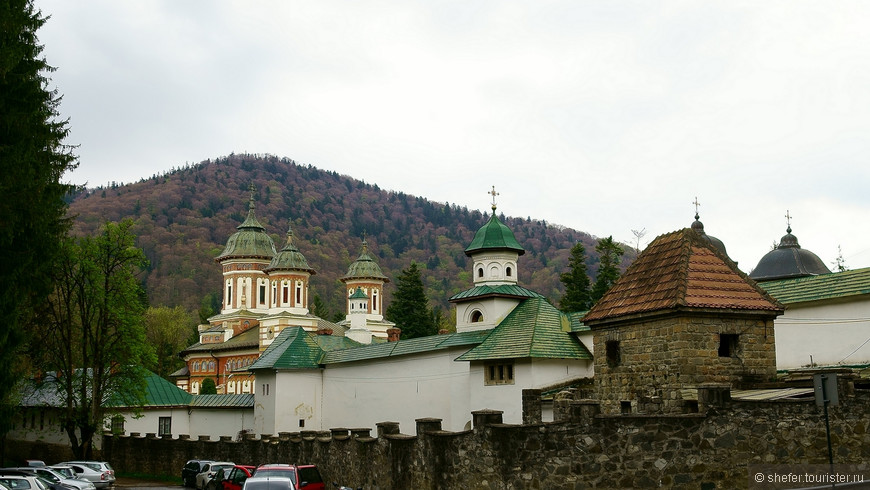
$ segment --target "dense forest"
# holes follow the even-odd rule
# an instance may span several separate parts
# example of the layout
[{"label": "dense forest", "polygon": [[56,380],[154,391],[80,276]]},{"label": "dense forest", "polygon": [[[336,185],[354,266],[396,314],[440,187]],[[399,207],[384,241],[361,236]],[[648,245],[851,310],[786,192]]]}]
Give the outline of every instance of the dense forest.
[{"label": "dense forest", "polygon": [[[219,310],[221,290],[221,269],[214,259],[221,252],[227,240],[247,215],[251,182],[255,188],[255,213],[280,250],[290,223],[298,246],[316,272],[311,281],[312,297],[317,296],[326,309],[317,315],[331,319],[344,313],[343,287],[338,280],[361,251],[362,236],[366,237],[369,250],[387,276],[394,279],[413,262],[418,262],[431,306],[450,312],[449,297],[471,286],[470,264],[463,251],[489,216],[466,208],[382,189],[373,184],[283,158],[266,155],[233,155],[178,169],[130,184],[83,189],[70,197],[70,213],[76,217],[74,231],[93,233],[103,222],[131,218],[136,222],[133,230],[150,263],[142,278],[151,306],[183,306],[204,316]],[[580,241],[588,252],[587,266],[593,280],[597,271],[596,239],[587,233],[552,225],[537,219],[498,216],[511,229],[527,252],[520,258],[519,281],[524,286],[541,293],[557,305],[563,289],[558,275],[566,270],[571,246]],[[626,246],[623,267],[635,257],[633,248]],[[388,283],[384,300],[389,304],[391,287]]]}]

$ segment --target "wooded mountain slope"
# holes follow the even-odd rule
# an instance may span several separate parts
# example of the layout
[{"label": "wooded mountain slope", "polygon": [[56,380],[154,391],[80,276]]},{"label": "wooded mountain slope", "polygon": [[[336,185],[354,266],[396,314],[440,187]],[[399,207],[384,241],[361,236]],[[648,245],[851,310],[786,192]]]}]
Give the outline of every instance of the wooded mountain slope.
[{"label": "wooded mountain slope", "polygon": [[[343,286],[338,280],[360,253],[364,233],[370,250],[385,274],[393,280],[414,261],[422,265],[424,282],[431,306],[440,306],[449,319],[449,297],[471,286],[470,263],[463,251],[488,217],[478,211],[391,191],[337,173],[295,163],[290,159],[258,155],[231,155],[173,171],[135,183],[87,190],[71,197],[70,213],[76,216],[74,232],[94,232],[103,222],[132,218],[136,223],[133,229],[151,264],[143,279],[151,305],[183,306],[195,312],[204,307],[219,310],[221,295],[221,268],[214,260],[247,214],[251,182],[255,187],[255,214],[280,249],[286,241],[287,224],[291,222],[297,246],[317,273],[311,280],[312,297],[319,295],[329,311],[317,313],[326,319],[345,312]],[[585,232],[549,225],[544,220],[500,217],[527,251],[520,259],[519,284],[543,294],[557,304],[563,290],[558,276],[566,269],[570,248],[579,240],[587,247],[589,273],[594,277],[599,262],[594,250],[596,240]],[[634,251],[627,246],[623,266],[634,258]],[[391,288],[388,283],[384,300],[389,304]]]}]

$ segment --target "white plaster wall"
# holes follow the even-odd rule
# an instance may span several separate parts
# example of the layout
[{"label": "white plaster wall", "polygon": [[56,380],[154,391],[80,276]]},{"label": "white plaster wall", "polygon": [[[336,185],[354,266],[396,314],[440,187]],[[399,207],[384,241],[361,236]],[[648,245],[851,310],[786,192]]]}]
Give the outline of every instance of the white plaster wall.
[{"label": "white plaster wall", "polygon": [[221,436],[232,436],[234,440],[241,431],[254,432],[254,408],[243,409],[239,408],[233,409],[215,409],[195,408],[190,411],[189,420],[189,432],[182,432],[175,429],[175,422],[173,418],[173,434],[175,438],[179,434],[189,434],[194,440],[201,435],[209,435],[213,440],[217,440]]},{"label": "white plaster wall", "polygon": [[[521,300],[508,298],[493,297],[480,300],[457,304],[457,332],[461,332],[474,331],[493,328],[499,323],[518,305]],[[472,310],[479,309],[484,315],[482,322],[472,323],[468,321]]]},{"label": "white plaster wall", "polygon": [[441,418],[444,430],[462,430],[471,417],[468,402],[468,363],[453,360],[468,349],[464,348],[384,359],[371,362],[359,362],[330,365],[324,372],[324,399],[328,401],[324,408],[322,429],[341,427],[368,427],[375,429],[377,423],[386,421],[399,422],[401,433],[413,434],[417,431],[415,419],[429,417]]},{"label": "white plaster wall", "polygon": [[[120,415],[124,416],[125,420],[124,425],[125,434],[129,435],[134,432],[144,436],[149,433],[157,434],[159,431],[159,417],[171,417],[171,432],[174,438],[181,434],[189,434],[190,426],[190,418],[187,407],[183,408],[170,408],[148,409],[143,410],[141,416],[137,418],[133,412],[121,412]],[[111,414],[107,418],[107,425],[111,423]]]},{"label": "white plaster wall", "polygon": [[[311,370],[283,371],[278,373],[272,385],[272,396],[274,407],[274,415],[271,424],[266,424],[258,433],[276,435],[280,432],[297,432],[301,430],[320,430],[322,414],[322,370]],[[255,397],[260,399],[260,390]],[[304,421],[304,426],[300,426],[300,420]],[[260,384],[258,375],[258,385]]]},{"label": "white plaster wall", "polygon": [[[275,411],[277,400],[276,393],[283,391],[287,392],[291,391],[289,388],[277,389],[276,382],[276,375],[275,371],[267,370],[261,370],[256,372],[254,388],[255,399],[254,410],[254,432],[260,434],[273,434],[275,430]],[[269,386],[269,394],[267,395],[264,388],[265,384]]]},{"label": "white plaster wall", "polygon": [[808,305],[787,305],[785,313],[774,320],[777,363],[777,369],[795,368],[810,365],[810,355],[815,365],[862,364],[870,362],[870,297],[861,301]]}]

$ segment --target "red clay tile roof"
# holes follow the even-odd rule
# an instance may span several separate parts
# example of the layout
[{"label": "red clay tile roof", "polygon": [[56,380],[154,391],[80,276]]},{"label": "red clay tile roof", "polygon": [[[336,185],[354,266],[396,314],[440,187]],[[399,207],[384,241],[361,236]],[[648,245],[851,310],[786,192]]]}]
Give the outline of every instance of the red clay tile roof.
[{"label": "red clay tile roof", "polygon": [[621,317],[681,308],[718,309],[748,311],[783,312],[783,307],[738,269],[734,263],[715,250],[699,235],[693,230],[688,228],[660,236],[650,244],[609,291],[598,302],[583,319],[584,323],[615,319]]}]

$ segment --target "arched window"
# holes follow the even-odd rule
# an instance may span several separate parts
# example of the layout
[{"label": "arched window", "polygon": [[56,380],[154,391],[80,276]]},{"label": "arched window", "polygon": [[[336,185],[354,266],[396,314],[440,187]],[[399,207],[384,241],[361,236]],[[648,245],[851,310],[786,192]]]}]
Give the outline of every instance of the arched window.
[{"label": "arched window", "polygon": [[373,288],[372,293],[372,299],[371,308],[373,312],[377,312],[378,308],[378,290]]},{"label": "arched window", "polygon": [[191,392],[194,394],[198,394],[199,392],[199,383],[197,382],[193,382],[191,388]]},{"label": "arched window", "polygon": [[493,278],[498,278],[499,276],[499,267],[496,265],[494,265],[490,267],[490,277]]},{"label": "arched window", "polygon": [[506,269],[506,275],[507,277],[511,277],[512,275],[512,269],[509,265]]},{"label": "arched window", "polygon": [[477,272],[478,272],[477,276],[479,277],[477,278],[483,278],[484,274],[483,268],[481,267],[479,267]]},{"label": "arched window", "polygon": [[471,322],[474,323],[482,322],[483,320],[483,315],[479,310],[475,310],[471,315]]}]

